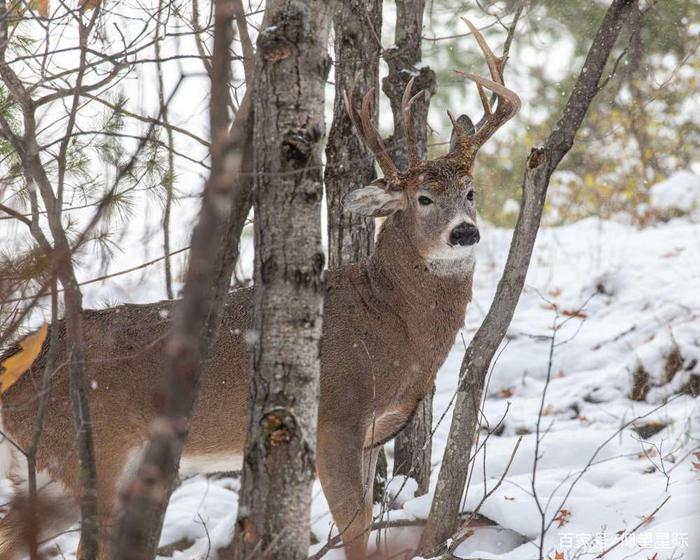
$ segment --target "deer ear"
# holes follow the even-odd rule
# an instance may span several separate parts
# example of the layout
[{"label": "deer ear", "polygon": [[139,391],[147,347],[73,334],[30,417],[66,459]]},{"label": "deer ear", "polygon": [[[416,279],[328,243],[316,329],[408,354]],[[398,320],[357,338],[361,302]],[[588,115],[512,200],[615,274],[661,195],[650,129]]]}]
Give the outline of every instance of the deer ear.
[{"label": "deer ear", "polygon": [[457,127],[459,127],[462,131],[468,135],[472,135],[475,134],[475,127],[472,121],[466,114],[461,114],[454,122],[453,129],[451,134],[449,151],[451,152],[455,149],[457,142],[458,138]]},{"label": "deer ear", "polygon": [[351,212],[370,217],[382,217],[387,216],[405,207],[405,199],[403,191],[397,190],[388,190],[376,185],[370,185],[359,189],[352,191],[346,195],[343,201],[344,207]]}]

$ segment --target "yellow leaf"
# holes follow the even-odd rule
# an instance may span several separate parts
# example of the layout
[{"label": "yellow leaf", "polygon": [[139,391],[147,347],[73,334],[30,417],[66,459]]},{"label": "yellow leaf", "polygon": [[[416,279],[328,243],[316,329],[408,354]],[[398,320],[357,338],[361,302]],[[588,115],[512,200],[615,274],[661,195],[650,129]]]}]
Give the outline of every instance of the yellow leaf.
[{"label": "yellow leaf", "polygon": [[20,341],[20,350],[2,362],[0,366],[2,373],[0,373],[0,394],[5,393],[32,365],[40,353],[48,332],[48,325],[45,321],[40,328]]}]

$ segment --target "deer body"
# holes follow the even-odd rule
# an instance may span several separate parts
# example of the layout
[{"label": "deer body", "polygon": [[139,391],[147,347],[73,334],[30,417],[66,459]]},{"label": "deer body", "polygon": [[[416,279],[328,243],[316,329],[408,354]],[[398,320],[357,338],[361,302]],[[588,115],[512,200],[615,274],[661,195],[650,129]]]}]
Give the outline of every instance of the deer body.
[{"label": "deer body", "polygon": [[[420,400],[428,393],[462,323],[471,292],[473,257],[467,251],[452,275],[435,274],[408,240],[400,215],[391,218],[380,233],[375,255],[363,262],[327,272],[321,352],[322,373],[318,433],[318,472],[337,524],[343,528],[356,518],[354,534],[362,534],[370,507],[372,475],[367,474],[371,446],[394,436],[408,420]],[[161,382],[160,355],[176,305],[175,301],[144,305],[127,305],[100,311],[85,311],[83,318],[88,378],[93,416],[103,524],[108,525],[120,484],[146,440]],[[181,467],[187,470],[238,469],[233,457],[242,456],[246,434],[250,356],[246,338],[253,326],[253,289],[241,289],[230,294],[221,330],[204,375]],[[52,376],[45,424],[38,453],[38,467],[60,482],[77,498],[80,489],[66,366]],[[29,447],[35,426],[45,357],[43,353],[32,367],[3,397],[2,410],[5,431],[22,449]],[[66,363],[65,348],[61,343],[57,363]],[[356,500],[348,500],[348,489],[356,487]],[[8,545],[15,542],[6,535]]]},{"label": "deer body", "polygon": [[[411,105],[422,92],[411,97],[413,80],[408,81],[402,104],[409,168],[400,172],[368,116],[372,92],[365,95],[360,113],[353,100],[354,87],[345,98],[348,114],[385,176],[345,197],[345,208],[365,216],[388,217],[379,235],[375,253],[365,261],[327,272],[324,300],[319,413],[317,435],[317,472],[349,560],[364,560],[371,521],[371,491],[378,444],[395,436],[407,422],[421,399],[427,395],[464,319],[466,306],[471,298],[475,244],[479,242],[471,171],[478,148],[521,107],[519,97],[504,85],[502,71],[505,59],[495,57],[477,29],[467,22],[487,60],[492,80],[470,73],[461,73],[478,84],[485,115],[475,126],[465,114],[454,120],[449,154],[433,160],[419,160],[411,118]],[[86,311],[83,320],[98,477],[101,526],[106,532],[116,504],[119,485],[145,443],[161,383],[161,356],[175,302],[146,305],[129,305],[102,311]],[[252,289],[243,289],[230,294],[218,339],[207,362],[181,466],[197,469],[237,468],[234,458],[243,454],[248,418],[250,354],[246,340],[254,324]],[[59,367],[51,380],[45,422],[36,462],[77,496],[80,489],[66,367]],[[35,429],[42,375],[46,359],[44,351],[32,368],[2,396],[2,418],[7,435],[26,450]],[[21,537],[11,513],[0,521],[0,558],[11,558]],[[57,364],[67,362],[62,332]],[[494,92],[498,103],[492,109],[483,88]]]}]

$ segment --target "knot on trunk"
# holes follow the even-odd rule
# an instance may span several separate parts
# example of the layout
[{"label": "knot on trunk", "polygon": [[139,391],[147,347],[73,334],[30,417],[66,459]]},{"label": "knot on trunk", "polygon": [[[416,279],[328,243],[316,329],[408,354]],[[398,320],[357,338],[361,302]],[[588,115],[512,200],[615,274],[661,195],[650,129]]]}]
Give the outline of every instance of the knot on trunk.
[{"label": "knot on trunk", "polygon": [[312,255],[310,267],[309,265],[292,269],[291,278],[295,286],[304,288],[311,287],[316,291],[323,285],[323,273],[325,262],[325,255],[321,252],[317,252]]},{"label": "knot on trunk", "polygon": [[268,413],[264,416],[261,423],[262,435],[267,449],[272,448],[287,444],[294,438],[298,436],[296,418],[286,410],[280,409]]},{"label": "knot on trunk", "polygon": [[414,78],[413,94],[423,91],[428,91],[428,99],[437,92],[437,81],[435,73],[429,66],[423,66],[417,67],[403,56],[402,51],[399,47],[393,47],[385,50],[384,58],[389,68],[389,75],[382,80],[382,90],[390,99],[400,100],[409,81]]},{"label": "knot on trunk", "polygon": [[293,130],[288,130],[285,134],[281,144],[282,154],[284,162],[293,169],[297,170],[305,168],[311,161],[315,161],[315,148],[322,137],[322,132],[318,126],[312,126],[309,128],[301,128]]},{"label": "knot on trunk", "polygon": [[310,31],[309,14],[308,9],[302,2],[292,1],[287,3],[284,7],[273,15],[271,24],[259,34],[257,44],[259,51],[264,59],[273,62],[279,61],[289,57],[294,46],[302,44],[307,41]]}]

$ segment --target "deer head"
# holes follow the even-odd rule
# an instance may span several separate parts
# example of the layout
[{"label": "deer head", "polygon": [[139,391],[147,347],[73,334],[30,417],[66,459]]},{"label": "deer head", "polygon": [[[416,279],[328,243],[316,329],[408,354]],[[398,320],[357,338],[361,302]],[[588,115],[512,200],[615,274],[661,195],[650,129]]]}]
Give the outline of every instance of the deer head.
[{"label": "deer head", "polygon": [[[346,109],[360,137],[373,154],[384,175],[367,186],[349,193],[344,201],[347,210],[367,216],[380,217],[395,214],[408,217],[399,221],[421,256],[428,262],[462,260],[471,255],[474,247],[480,238],[476,223],[475,186],[472,175],[473,164],[478,150],[501,126],[519,111],[521,103],[517,94],[505,86],[502,72],[507,58],[494,55],[479,30],[464,18],[483,53],[489,68],[491,79],[469,72],[457,71],[459,75],[475,82],[484,110],[484,115],[475,126],[466,114],[456,119],[447,111],[453,126],[448,154],[432,160],[423,160],[419,158],[411,107],[425,92],[412,95],[413,79],[406,86],[402,101],[402,114],[408,158],[408,168],[400,171],[389,155],[382,139],[370,118],[370,105],[374,90],[367,92],[362,101],[360,112],[355,107],[355,84],[344,94]],[[493,92],[496,97],[496,106],[492,107],[485,90]]]}]

